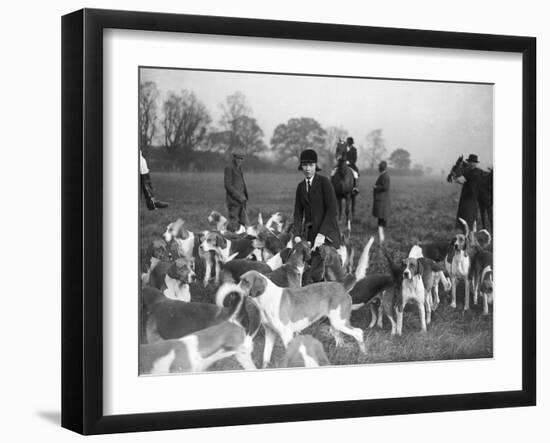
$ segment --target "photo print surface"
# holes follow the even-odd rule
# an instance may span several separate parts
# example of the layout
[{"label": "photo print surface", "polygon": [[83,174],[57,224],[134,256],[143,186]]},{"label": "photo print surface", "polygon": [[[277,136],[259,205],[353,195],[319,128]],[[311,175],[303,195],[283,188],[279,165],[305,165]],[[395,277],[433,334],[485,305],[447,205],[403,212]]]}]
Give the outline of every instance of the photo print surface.
[{"label": "photo print surface", "polygon": [[159,67],[139,67],[139,144],[136,156],[139,173],[139,347],[139,374],[156,375],[210,371],[232,371],[485,358],[493,358],[493,84],[202,70]]}]

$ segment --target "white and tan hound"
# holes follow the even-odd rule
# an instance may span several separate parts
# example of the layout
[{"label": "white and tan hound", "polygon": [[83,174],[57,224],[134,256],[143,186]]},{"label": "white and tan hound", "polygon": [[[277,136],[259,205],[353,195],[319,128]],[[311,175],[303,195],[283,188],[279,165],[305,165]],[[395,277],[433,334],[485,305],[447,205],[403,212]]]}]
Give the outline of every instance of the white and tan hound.
[{"label": "white and tan hound", "polygon": [[189,285],[196,280],[196,275],[194,271],[194,259],[188,260],[184,258],[180,258],[172,262],[160,261],[151,269],[148,282],[147,283],[153,287],[159,289],[166,297],[187,302],[191,300]]},{"label": "white and tan hound", "polygon": [[[255,271],[250,271],[242,275],[239,286],[246,294],[256,300],[260,308],[265,331],[265,342],[263,360],[263,367],[267,367],[270,360],[274,343],[277,335],[282,339],[285,349],[296,335],[321,318],[328,318],[332,328],[331,330],[338,346],[341,340],[340,332],[350,335],[357,341],[362,352],[366,352],[362,329],[352,327],[350,323],[352,300],[348,292],[355,284],[357,280],[364,277],[369,261],[369,249],[373,242],[369,240],[359,261],[356,274],[347,279],[344,284],[337,282],[322,282],[313,284],[300,288],[282,288],[276,285],[265,276]],[[223,298],[217,298],[217,305],[223,305]]]},{"label": "white and tan hound", "polygon": [[204,371],[215,362],[224,358],[234,356],[244,369],[249,370],[257,369],[252,359],[253,340],[261,325],[260,316],[258,311],[258,320],[246,329],[237,322],[236,318],[242,305],[243,295],[236,285],[221,289],[230,292],[238,292],[241,298],[228,320],[210,327],[177,339],[164,340],[149,344],[141,345],[139,352],[139,368],[140,374],[160,374]]},{"label": "white and tan hound", "polygon": [[457,233],[451,243],[452,249],[447,255],[445,262],[445,266],[451,280],[451,307],[456,309],[456,289],[459,280],[463,280],[465,289],[464,296],[464,310],[468,310],[470,301],[470,257],[468,252],[469,246],[469,229],[467,224],[463,218],[458,219],[463,223],[465,230],[465,234]]},{"label": "white and tan hound", "polygon": [[[207,219],[210,224],[214,225],[215,229],[214,230],[218,231],[223,234],[229,233],[228,227],[229,223],[226,217],[221,214],[220,212],[216,211],[211,211]],[[242,234],[246,232],[246,228],[242,225],[239,225],[238,229],[231,233],[238,234]]]},{"label": "white and tan hound", "polygon": [[202,239],[199,248],[201,257],[205,258],[205,266],[206,270],[204,280],[204,286],[207,286],[209,280],[211,275],[212,264],[211,262],[213,257],[215,272],[215,283],[219,284],[221,277],[221,270],[222,264],[226,263],[235,258],[246,258],[253,250],[252,239],[248,237],[232,240],[226,239],[220,232],[210,232],[206,231],[201,234]]},{"label": "white and tan hound", "polygon": [[185,223],[183,219],[179,218],[174,222],[170,223],[167,227],[165,232],[163,235],[164,240],[168,243],[174,242],[176,246],[176,257],[171,257],[175,259],[179,257],[189,260],[193,259],[193,253],[195,242],[195,236],[193,232],[189,231],[184,227]]},{"label": "white and tan hound", "polygon": [[304,367],[317,367],[329,365],[330,363],[321,343],[310,335],[298,335],[289,344],[285,354],[279,365],[281,368]]}]

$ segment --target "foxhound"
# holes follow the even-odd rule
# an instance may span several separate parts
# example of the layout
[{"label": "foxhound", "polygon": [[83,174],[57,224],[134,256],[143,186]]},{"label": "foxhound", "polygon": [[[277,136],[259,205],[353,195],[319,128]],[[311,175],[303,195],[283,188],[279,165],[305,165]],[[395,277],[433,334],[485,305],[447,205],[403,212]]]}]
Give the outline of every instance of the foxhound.
[{"label": "foxhound", "polygon": [[176,256],[171,258],[185,258],[189,260],[193,259],[193,253],[195,242],[195,236],[193,232],[187,230],[184,226],[185,222],[180,217],[174,222],[170,223],[167,227],[165,232],[163,235],[164,240],[169,244],[174,241],[176,247]]},{"label": "foxhound", "polygon": [[460,220],[465,227],[465,234],[457,233],[451,242],[452,249],[447,255],[445,262],[446,269],[451,279],[451,307],[456,309],[456,288],[459,280],[464,280],[465,292],[464,310],[468,310],[470,301],[470,257],[468,252],[469,244],[469,229],[467,223],[461,217]]},{"label": "foxhound", "polygon": [[265,275],[274,283],[278,286],[286,288],[297,288],[302,286],[302,279],[307,260],[311,260],[311,248],[309,242],[302,241],[297,243],[291,250],[284,264],[276,269],[266,273],[262,272]]},{"label": "foxhound", "polygon": [[[211,268],[212,264],[209,259],[213,258],[215,270],[215,283],[219,284],[221,276],[221,268],[222,264],[226,263],[236,258],[245,258],[253,251],[252,238],[246,237],[233,240],[226,239],[220,232],[211,232],[205,231],[201,236],[202,239],[199,247],[201,256],[206,259],[205,264],[206,270],[204,280],[204,286],[207,286],[211,273]],[[208,254],[212,251],[213,255]]]},{"label": "foxhound", "polygon": [[161,290],[166,297],[173,299],[189,302],[190,298],[189,284],[196,280],[196,275],[194,271],[194,259],[188,260],[184,258],[180,258],[173,262],[169,262],[159,261],[150,272],[150,277],[148,282],[151,286]]},{"label": "foxhound", "polygon": [[234,356],[244,369],[251,370],[256,368],[251,356],[253,349],[253,340],[261,325],[261,321],[257,321],[247,329],[243,328],[235,319],[240,309],[243,299],[242,292],[238,290],[237,285],[230,288],[230,292],[237,291],[241,297],[228,320],[178,339],[173,339],[141,345],[139,352],[139,374],[160,374],[203,371],[220,359]]},{"label": "foxhound", "polygon": [[474,304],[477,304],[479,293],[483,298],[483,314],[487,316],[488,312],[487,298],[488,294],[493,295],[493,255],[491,252],[476,248],[472,255],[471,275],[473,286],[474,300]]},{"label": "foxhound", "polygon": [[[220,212],[216,211],[212,211],[207,218],[208,222],[209,223],[215,226],[215,230],[220,232],[224,234],[231,231],[228,230],[228,226],[229,224],[227,218],[223,216]],[[239,224],[238,228],[233,232],[236,234],[241,234],[246,232],[246,228],[242,225]]]},{"label": "foxhound", "polygon": [[489,315],[489,310],[488,305],[493,303],[494,299],[493,276],[493,270],[491,265],[488,265],[482,270],[479,282],[479,290],[483,300],[483,315]]},{"label": "foxhound", "polygon": [[275,234],[280,234],[288,230],[289,225],[289,221],[288,217],[284,214],[280,212],[275,212],[277,213],[272,214],[265,224],[265,227]]},{"label": "foxhound", "polygon": [[[332,327],[331,331],[338,346],[341,342],[339,331],[352,336],[358,343],[361,351],[366,352],[362,329],[351,327],[350,322],[352,300],[348,292],[355,284],[357,280],[364,277],[369,261],[369,251],[373,239],[371,238],[364,250],[359,261],[356,274],[345,279],[343,284],[336,282],[320,282],[300,288],[282,288],[276,285],[265,276],[255,271],[249,271],[242,276],[239,285],[243,292],[256,300],[260,308],[265,331],[265,342],[262,368],[268,366],[274,344],[277,334],[282,340],[286,349],[295,335],[321,318],[327,317]],[[217,297],[217,305],[223,305],[223,298]]]},{"label": "foxhound", "polygon": [[[142,291],[142,312],[143,316],[140,320],[143,326],[144,343],[153,343],[163,340],[180,338],[229,320],[235,312],[236,304],[241,303],[240,296],[229,297],[230,303],[228,307],[221,307],[214,304],[193,302],[187,303],[167,298],[162,292],[155,288],[145,287]],[[255,302],[246,297],[235,317],[235,321],[242,325],[247,325],[261,321],[261,318],[254,318],[260,316],[256,306],[249,306]],[[222,285],[219,290],[226,290],[227,286]]]},{"label": "foxhound", "polygon": [[419,259],[411,258],[407,258],[404,262],[405,268],[403,272],[403,279],[401,285],[402,303],[397,307],[396,318],[396,331],[397,335],[402,335],[403,315],[405,306],[411,301],[417,304],[419,312],[421,328],[422,333],[427,331],[426,325],[431,321],[431,306],[430,301],[431,297],[426,297],[426,290],[423,279],[424,267]]},{"label": "foxhound", "polygon": [[279,365],[281,368],[304,367],[317,367],[329,365],[330,363],[321,343],[310,335],[298,335],[289,344],[285,354]]},{"label": "foxhound", "polygon": [[171,256],[168,250],[165,240],[157,239],[152,241],[152,242],[147,249],[146,254],[146,259],[147,267],[144,273],[141,274],[141,279],[143,287],[149,283],[151,271],[161,261],[170,261]]},{"label": "foxhound", "polygon": [[[440,303],[439,292],[439,283],[443,285],[445,291],[451,290],[451,282],[446,276],[444,271],[437,264],[437,260],[428,257],[424,257],[424,252],[428,251],[432,251],[431,256],[440,257],[439,255],[434,253],[432,249],[425,249],[419,245],[414,245],[409,252],[409,258],[423,259],[427,263],[429,264],[429,268],[433,271],[433,276],[426,276],[424,279],[424,283],[428,292],[429,289],[430,294],[428,295],[432,296],[433,310],[436,310]],[[448,253],[450,246],[447,242],[446,247]]]}]

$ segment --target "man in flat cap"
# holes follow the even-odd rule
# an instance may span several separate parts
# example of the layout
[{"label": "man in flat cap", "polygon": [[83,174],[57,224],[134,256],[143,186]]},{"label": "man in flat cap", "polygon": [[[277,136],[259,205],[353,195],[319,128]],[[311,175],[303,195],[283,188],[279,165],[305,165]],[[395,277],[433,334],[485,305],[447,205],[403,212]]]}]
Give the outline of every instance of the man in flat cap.
[{"label": "man in flat cap", "polygon": [[316,173],[321,170],[317,164],[317,153],[311,149],[305,149],[300,156],[300,163],[298,169],[303,172],[305,179],[298,184],[295,198],[294,221],[295,242],[302,241],[309,241],[312,246],[311,275],[314,282],[316,281],[322,264],[322,259],[318,250],[319,245],[327,244],[339,249],[340,243],[340,233],[337,218],[337,202],[334,190],[329,178]]},{"label": "man in flat cap", "polygon": [[232,154],[231,164],[225,167],[224,174],[224,184],[226,192],[226,201],[228,212],[228,222],[245,226],[249,225],[246,211],[246,207],[248,199],[248,193],[242,170],[242,164],[244,160],[244,152],[236,149]]}]

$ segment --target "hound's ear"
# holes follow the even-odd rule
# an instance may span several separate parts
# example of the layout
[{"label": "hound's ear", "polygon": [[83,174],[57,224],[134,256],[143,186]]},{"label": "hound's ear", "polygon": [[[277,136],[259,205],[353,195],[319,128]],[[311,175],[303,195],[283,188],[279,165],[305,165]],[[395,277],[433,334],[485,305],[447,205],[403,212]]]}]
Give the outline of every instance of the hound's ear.
[{"label": "hound's ear", "polygon": [[292,249],[290,248],[285,248],[280,251],[280,256],[283,263],[286,263],[292,251]]},{"label": "hound's ear", "polygon": [[174,261],[168,269],[167,274],[170,277],[174,279],[178,279],[177,265],[177,261],[178,260]]},{"label": "hound's ear", "polygon": [[263,280],[267,277],[263,277],[258,275],[259,276],[255,276],[250,289],[249,294],[252,297],[258,297],[258,296],[263,294],[266,288],[266,282]]},{"label": "hound's ear", "polygon": [[424,267],[421,261],[419,260],[417,260],[417,274],[422,275],[424,270]]},{"label": "hound's ear", "polygon": [[223,249],[227,247],[227,240],[221,234],[217,234],[217,246]]},{"label": "hound's ear", "polygon": [[407,259],[406,258],[402,259],[402,260],[401,264],[403,268],[406,268],[408,264],[407,261]]},{"label": "hound's ear", "polygon": [[311,258],[311,249],[308,247],[303,247],[303,260],[306,261],[310,260]]}]

